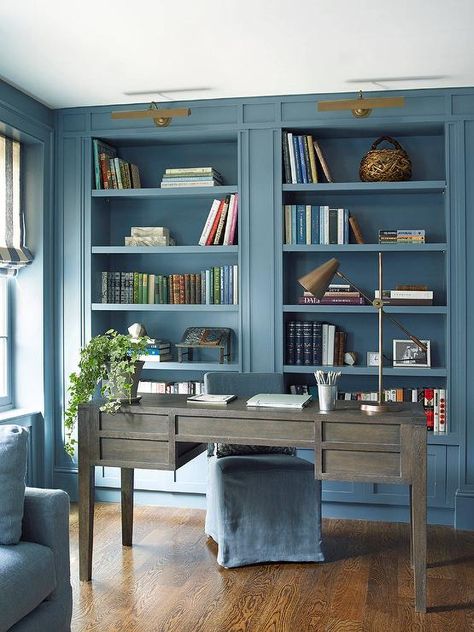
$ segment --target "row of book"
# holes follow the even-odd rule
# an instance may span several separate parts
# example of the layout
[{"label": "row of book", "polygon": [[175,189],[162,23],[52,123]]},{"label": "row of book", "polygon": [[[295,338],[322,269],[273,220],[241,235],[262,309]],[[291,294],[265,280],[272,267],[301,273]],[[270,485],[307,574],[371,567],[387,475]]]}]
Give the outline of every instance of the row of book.
[{"label": "row of book", "polygon": [[342,366],[344,362],[344,357],[346,341],[346,332],[337,329],[335,325],[318,321],[288,321],[286,331],[286,361],[287,365],[330,366]]},{"label": "row of book", "polygon": [[138,389],[138,393],[167,394],[202,394],[204,391],[204,386],[203,382],[197,381],[191,381],[171,382],[147,380],[143,380],[139,382]]},{"label": "row of book", "polygon": [[298,205],[284,205],[285,244],[290,245],[299,244],[303,245],[320,244],[324,245],[335,244],[348,244],[350,240],[349,228],[352,223],[348,208],[331,208],[327,206]]},{"label": "row of book", "polygon": [[349,284],[330,284],[328,289],[320,300],[312,294],[305,291],[303,296],[298,297],[298,303],[302,305],[365,305],[366,301],[359,291],[354,288]]},{"label": "row of book", "polygon": [[198,243],[202,246],[219,245],[233,245],[237,243],[238,195],[237,193],[228,195],[223,200],[215,199],[212,204]]},{"label": "row of book", "polygon": [[196,167],[174,168],[167,168],[162,177],[161,188],[203,187],[220,186],[223,184],[223,179],[220,173],[212,167]]},{"label": "row of book", "polygon": [[96,189],[122,189],[141,188],[140,176],[138,167],[118,157],[116,148],[98,139],[93,139],[94,172]]},{"label": "row of book", "polygon": [[[448,433],[447,398],[446,389],[427,387],[420,388],[393,388],[384,390],[384,401],[389,402],[410,402],[414,403],[421,402],[425,413],[427,430],[432,431],[436,434],[444,434]],[[350,392],[338,391],[338,400],[349,401],[378,401],[378,392]],[[316,402],[318,398],[318,390],[316,385],[297,384],[289,386],[291,394],[310,394]]]},{"label": "row of book", "polygon": [[222,265],[203,270],[199,273],[163,275],[133,272],[102,272],[101,297],[101,302],[108,304],[220,304],[228,305],[238,304],[238,265]]},{"label": "row of book", "polygon": [[409,229],[405,230],[399,229],[401,230],[379,230],[378,235],[379,243],[384,244],[384,243],[421,244],[425,244],[425,230],[418,230]]},{"label": "row of book", "polygon": [[171,237],[169,229],[166,227],[131,227],[130,236],[125,236],[124,241],[125,246],[153,246],[158,247],[175,245],[175,240]]},{"label": "row of book", "polygon": [[333,181],[326,161],[318,141],[314,140],[312,135],[297,135],[290,132],[283,132],[282,137],[283,167],[283,172],[284,182],[288,184],[309,183],[316,183],[322,180],[322,174],[328,183]]}]

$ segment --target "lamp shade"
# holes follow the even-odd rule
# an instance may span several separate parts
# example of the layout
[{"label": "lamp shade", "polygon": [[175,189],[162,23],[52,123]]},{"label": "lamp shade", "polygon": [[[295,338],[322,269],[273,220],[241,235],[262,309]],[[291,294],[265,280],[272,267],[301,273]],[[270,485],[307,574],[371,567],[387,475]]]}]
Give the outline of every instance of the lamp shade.
[{"label": "lamp shade", "polygon": [[323,264],[308,273],[302,277],[298,279],[298,283],[307,291],[314,295],[316,298],[320,299],[323,297],[340,265],[338,259],[332,258]]}]

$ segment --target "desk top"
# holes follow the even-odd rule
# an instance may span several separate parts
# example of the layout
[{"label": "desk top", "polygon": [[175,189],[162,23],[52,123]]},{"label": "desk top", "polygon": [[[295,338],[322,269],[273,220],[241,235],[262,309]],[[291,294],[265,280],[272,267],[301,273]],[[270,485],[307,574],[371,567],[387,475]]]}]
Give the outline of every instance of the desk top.
[{"label": "desk top", "polygon": [[[328,422],[349,422],[387,424],[395,424],[426,425],[425,417],[421,403],[401,403],[393,405],[396,411],[369,415],[360,410],[360,402],[352,401],[337,401],[336,410],[329,413],[320,412],[317,402],[311,401],[304,409],[255,407],[246,407],[247,397],[240,397],[226,405],[215,405],[191,403],[187,402],[187,395],[156,394],[144,394],[139,404],[123,405],[120,412],[131,414],[150,414],[165,415],[170,414],[201,417],[249,418],[256,419],[277,419],[298,422],[305,422],[318,420]],[[100,403],[96,401],[89,405],[96,406]]]}]

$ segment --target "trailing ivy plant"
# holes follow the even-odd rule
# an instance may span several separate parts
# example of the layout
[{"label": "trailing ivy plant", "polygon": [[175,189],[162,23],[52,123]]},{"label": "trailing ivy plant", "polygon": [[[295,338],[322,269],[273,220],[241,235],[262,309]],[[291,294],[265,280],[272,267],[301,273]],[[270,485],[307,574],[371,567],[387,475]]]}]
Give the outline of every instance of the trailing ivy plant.
[{"label": "trailing ivy plant", "polygon": [[132,340],[130,336],[121,334],[111,328],[105,334],[96,336],[81,350],[78,371],[72,373],[69,377],[69,399],[68,406],[65,412],[65,425],[66,437],[65,450],[70,456],[74,456],[74,447],[77,442],[73,435],[77,419],[78,409],[80,405],[91,400],[98,384],[101,383],[100,394],[106,401],[100,406],[101,411],[113,414],[119,410],[122,399],[131,399],[132,383],[133,375],[136,369],[136,363],[141,355],[146,354],[147,337],[142,337]]}]

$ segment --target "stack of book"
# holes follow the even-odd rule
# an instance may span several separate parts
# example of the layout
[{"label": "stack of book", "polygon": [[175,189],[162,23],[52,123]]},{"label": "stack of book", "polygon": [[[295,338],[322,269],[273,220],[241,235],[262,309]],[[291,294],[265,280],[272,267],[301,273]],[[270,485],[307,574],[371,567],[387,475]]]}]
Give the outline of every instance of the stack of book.
[{"label": "stack of book", "polygon": [[154,363],[170,361],[172,360],[171,347],[171,343],[168,341],[153,339],[151,337],[148,341],[146,352],[144,355],[140,356],[139,360],[149,363],[154,362]]},{"label": "stack of book", "polygon": [[289,321],[287,325],[286,348],[286,363],[290,365],[333,366],[343,366],[346,339],[346,333],[336,329],[336,325],[315,321]]},{"label": "stack of book", "polygon": [[219,172],[212,167],[187,167],[185,168],[167,168],[163,176],[161,183],[161,188],[203,187],[219,186],[223,184],[223,179]]},{"label": "stack of book", "polygon": [[101,302],[111,304],[238,304],[238,265],[224,265],[210,268],[194,274],[178,274],[164,275],[133,272],[102,272]]},{"label": "stack of book", "polygon": [[285,241],[286,245],[301,244],[320,244],[324,245],[335,244],[349,244],[350,210],[342,208],[331,208],[327,206],[295,205],[284,205]]},{"label": "stack of book", "polygon": [[95,185],[96,189],[122,189],[141,188],[139,170],[137,166],[128,162],[117,156],[117,149],[98,139],[93,139]]},{"label": "stack of book", "polygon": [[197,381],[169,382],[146,380],[148,381],[140,381],[138,387],[138,392],[143,393],[172,394],[200,394],[204,392],[204,386],[203,382]]},{"label": "stack of book", "polygon": [[[414,289],[405,289],[401,288],[393,290],[383,290],[382,298],[385,305],[404,306],[429,306],[433,305],[433,291],[426,288],[426,286],[406,286],[414,288]],[[379,298],[379,291],[375,290],[375,298]],[[423,287],[423,289],[415,289],[417,287]]]},{"label": "stack of book", "polygon": [[212,204],[198,243],[202,246],[219,245],[233,245],[237,243],[238,194],[231,194],[221,200],[215,199]]},{"label": "stack of book", "polygon": [[302,305],[365,305],[366,301],[359,291],[348,284],[331,284],[321,300],[317,298],[309,292],[304,292],[304,295],[298,299],[298,303]]},{"label": "stack of book", "polygon": [[447,416],[446,393],[446,389],[436,388],[425,388],[423,396],[423,405],[426,418],[427,430],[432,431],[436,434],[445,434],[447,431]]},{"label": "stack of book", "polygon": [[126,236],[124,239],[125,246],[175,246],[175,240],[170,235],[169,229],[165,227],[131,227],[131,232],[130,236]]},{"label": "stack of book", "polygon": [[[384,390],[384,400],[387,402],[418,402],[423,400],[424,388],[393,388]],[[338,394],[338,399],[350,401],[377,401],[378,397],[378,392],[340,392]]]},{"label": "stack of book", "polygon": [[[282,139],[283,163],[283,172],[284,182],[288,184],[309,183],[316,183],[322,179],[321,174],[329,182],[333,181],[327,164],[318,141],[314,140],[311,135],[296,135],[290,132],[283,132]],[[318,176],[318,169],[322,172]]]},{"label": "stack of book", "polygon": [[378,235],[380,245],[381,244],[389,244],[393,243],[400,244],[425,244],[425,230],[379,230]]}]

